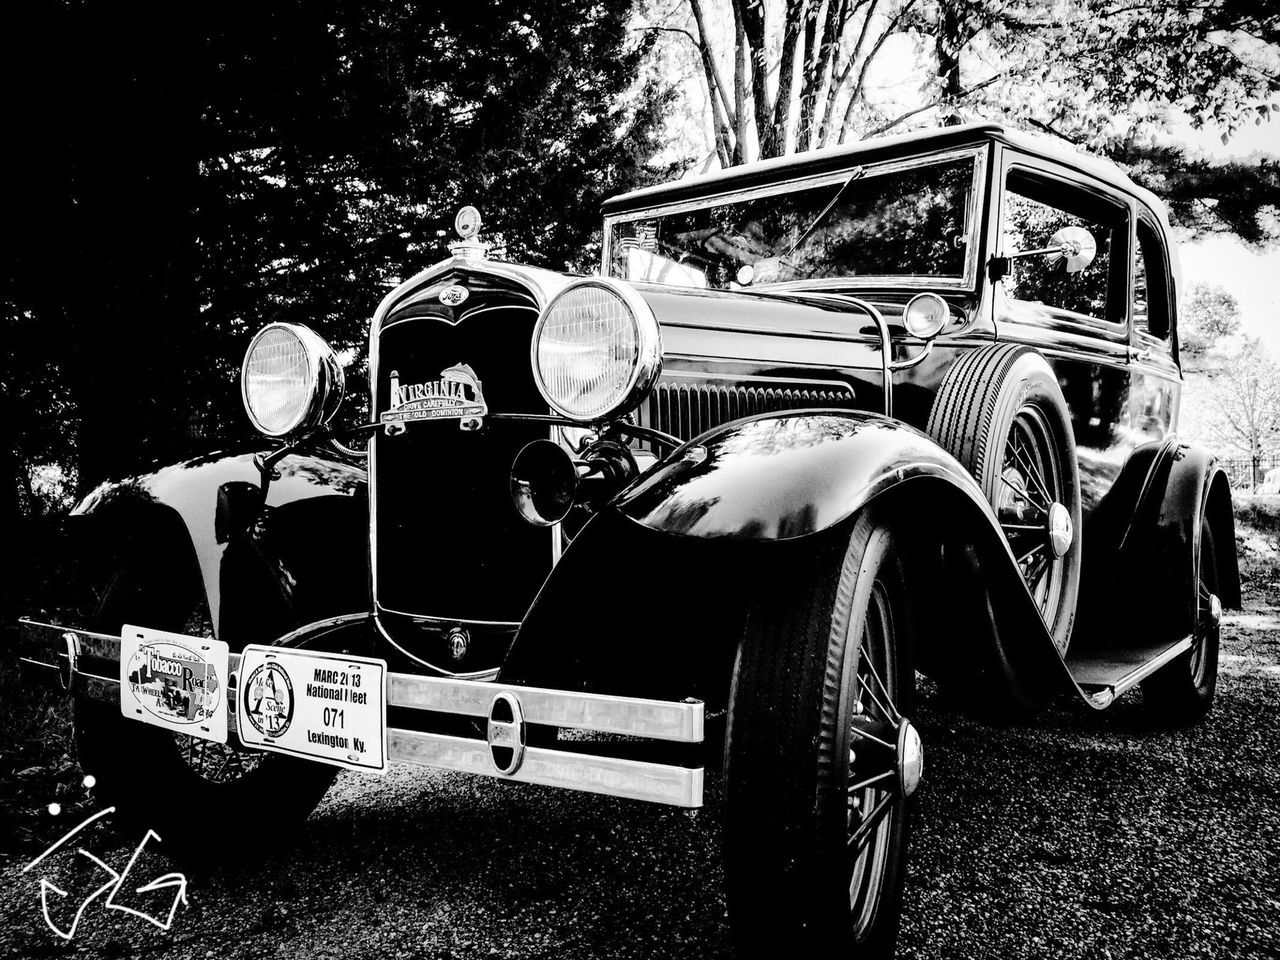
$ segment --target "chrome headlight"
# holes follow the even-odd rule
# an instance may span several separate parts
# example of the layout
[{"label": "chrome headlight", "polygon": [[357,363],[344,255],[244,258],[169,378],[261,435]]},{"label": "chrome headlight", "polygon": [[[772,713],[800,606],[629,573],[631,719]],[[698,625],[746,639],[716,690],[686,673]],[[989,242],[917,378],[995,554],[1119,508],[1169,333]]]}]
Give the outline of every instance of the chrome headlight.
[{"label": "chrome headlight", "polygon": [[329,421],[337,411],[343,397],[344,376],[333,350],[321,337],[305,326],[287,323],[271,323],[258,332],[246,352],[241,375],[242,397],[246,411],[255,428],[268,436],[280,437],[319,426]]},{"label": "chrome headlight", "polygon": [[922,293],[912,298],[907,304],[904,310],[904,325],[909,333],[921,340],[930,341],[940,334],[950,319],[950,309],[943,298],[933,293]]},{"label": "chrome headlight", "polygon": [[630,286],[608,278],[591,278],[573,282],[552,299],[540,317],[533,332],[531,360],[535,382],[550,406],[569,420],[592,422],[620,415],[634,408],[652,386],[661,366],[662,347],[658,323],[647,303]]}]

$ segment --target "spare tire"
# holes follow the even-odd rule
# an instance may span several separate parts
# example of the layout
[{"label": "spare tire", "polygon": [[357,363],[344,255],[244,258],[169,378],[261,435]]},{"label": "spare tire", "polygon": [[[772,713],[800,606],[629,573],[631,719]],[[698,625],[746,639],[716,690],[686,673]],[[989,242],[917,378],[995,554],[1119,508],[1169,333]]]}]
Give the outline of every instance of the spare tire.
[{"label": "spare tire", "polygon": [[1073,627],[1080,580],[1081,546],[1081,499],[1075,443],[1068,409],[1059,383],[1046,359],[1030,347],[1011,344],[976,348],[957,361],[946,376],[931,409],[927,431],[975,477],[995,512],[1031,595],[1058,650],[1065,655]]}]

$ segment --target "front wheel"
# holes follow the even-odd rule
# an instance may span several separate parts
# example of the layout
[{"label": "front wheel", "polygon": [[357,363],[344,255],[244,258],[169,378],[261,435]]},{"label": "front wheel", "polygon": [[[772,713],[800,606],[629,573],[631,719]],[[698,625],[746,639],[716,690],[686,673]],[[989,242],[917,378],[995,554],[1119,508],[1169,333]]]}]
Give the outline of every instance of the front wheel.
[{"label": "front wheel", "polygon": [[856,520],[849,539],[807,568],[788,572],[789,581],[753,606],[735,666],[726,741],[725,786],[725,864],[730,923],[740,956],[811,955],[835,945],[837,954],[888,958],[896,941],[910,827],[908,797],[918,783],[924,765],[919,738],[907,718],[914,690],[909,606],[899,541],[892,528],[867,511]]},{"label": "front wheel", "polygon": [[[78,699],[73,720],[81,769],[95,777],[94,795],[101,803],[116,807],[115,821],[131,830],[155,829],[169,853],[183,859],[204,861],[230,859],[282,838],[312,811],[334,779],[336,768],[241,747],[232,732],[226,745],[175,733],[122,716],[119,705]],[[160,552],[138,552],[122,560],[105,583],[95,588],[96,602],[90,626],[98,632],[119,635],[125,622],[183,633],[197,597],[189,582],[180,582]]]}]

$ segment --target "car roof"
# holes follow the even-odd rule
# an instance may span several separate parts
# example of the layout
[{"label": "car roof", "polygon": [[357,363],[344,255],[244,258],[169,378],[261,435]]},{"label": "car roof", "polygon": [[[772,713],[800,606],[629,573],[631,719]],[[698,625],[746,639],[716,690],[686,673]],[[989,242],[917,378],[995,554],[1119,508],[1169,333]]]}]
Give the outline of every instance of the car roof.
[{"label": "car roof", "polygon": [[859,158],[869,163],[997,141],[1037,157],[1051,160],[1096,178],[1135,197],[1151,209],[1168,231],[1167,211],[1159,198],[1133,181],[1126,173],[1109,160],[1082,152],[1060,140],[1026,133],[997,123],[984,122],[929,129],[764,160],[636,190],[608,199],[603,206],[605,216],[724,192],[735,189],[761,186],[836,170]]}]

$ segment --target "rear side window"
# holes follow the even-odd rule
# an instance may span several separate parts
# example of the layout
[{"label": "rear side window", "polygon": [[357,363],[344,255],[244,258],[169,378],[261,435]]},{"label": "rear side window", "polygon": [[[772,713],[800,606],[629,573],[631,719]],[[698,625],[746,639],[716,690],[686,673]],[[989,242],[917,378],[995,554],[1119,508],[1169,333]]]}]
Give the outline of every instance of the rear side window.
[{"label": "rear side window", "polygon": [[1022,170],[1012,170],[1008,176],[1002,224],[1004,250],[1009,251],[1032,250],[1049,246],[1054,233],[1067,226],[1087,229],[1096,242],[1096,257],[1080,272],[1066,273],[1064,261],[1042,256],[1013,259],[1010,272],[1004,279],[1005,289],[1011,297],[1098,320],[1124,322],[1128,266],[1120,257],[1127,244],[1128,214],[1124,206],[1049,178],[1041,178]]},{"label": "rear side window", "polygon": [[1133,319],[1135,330],[1166,341],[1170,334],[1170,289],[1168,264],[1163,243],[1154,228],[1144,220],[1139,220],[1137,227],[1138,242],[1134,263],[1134,288]]}]

